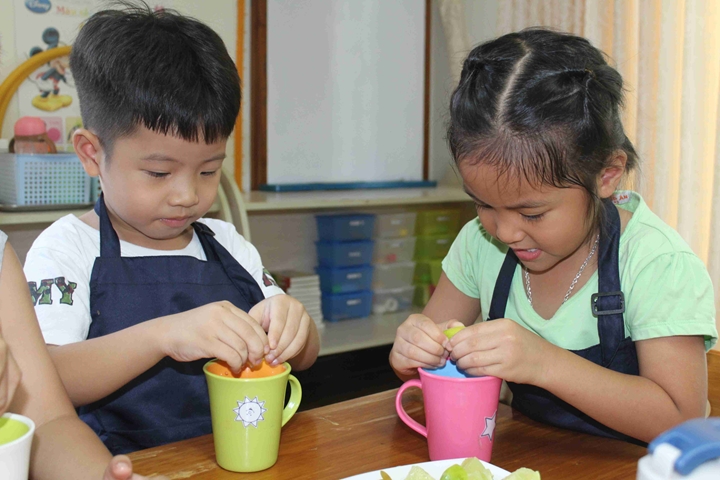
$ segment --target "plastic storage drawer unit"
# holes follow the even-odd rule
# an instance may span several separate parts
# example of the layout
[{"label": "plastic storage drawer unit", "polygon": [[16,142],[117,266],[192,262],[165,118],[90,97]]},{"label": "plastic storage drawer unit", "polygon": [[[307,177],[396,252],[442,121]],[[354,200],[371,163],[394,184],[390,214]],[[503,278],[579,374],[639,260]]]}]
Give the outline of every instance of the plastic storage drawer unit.
[{"label": "plastic storage drawer unit", "polygon": [[404,263],[384,264],[377,264],[374,269],[372,285],[373,289],[390,289],[411,286],[415,267],[415,262],[402,262]]},{"label": "plastic storage drawer unit", "polygon": [[316,243],[317,255],[320,266],[343,267],[370,264],[373,252],[373,241],[368,240],[366,241],[336,242],[326,242],[322,241]]},{"label": "plastic storage drawer unit", "polygon": [[363,266],[338,268],[321,267],[317,269],[320,279],[321,291],[328,293],[345,293],[365,290],[369,290],[371,286],[373,267],[371,266],[361,265]]},{"label": "plastic storage drawer unit", "polygon": [[416,233],[419,235],[433,235],[456,234],[459,230],[459,218],[460,214],[459,210],[435,210],[431,211],[424,211],[418,213],[416,224]]},{"label": "plastic storage drawer unit", "polygon": [[415,272],[413,282],[417,285],[437,285],[442,272],[442,260],[420,260],[416,262]]},{"label": "plastic storage drawer unit", "polygon": [[369,214],[352,214],[348,215],[317,215],[316,219],[318,232],[318,236],[321,241],[343,241],[368,239],[372,238],[375,224],[375,215]]},{"label": "plastic storage drawer unit", "polygon": [[392,263],[413,261],[416,237],[406,237],[404,238],[379,238],[375,240],[373,259],[373,263]]},{"label": "plastic storage drawer unit", "polygon": [[417,212],[403,212],[397,213],[377,214],[375,222],[375,237],[380,238],[392,238],[405,237],[414,235]]},{"label": "plastic storage drawer unit", "polygon": [[372,291],[362,291],[362,292],[335,294],[322,294],[322,309],[324,320],[331,321],[335,321],[353,318],[360,318],[369,316],[372,308]]},{"label": "plastic storage drawer unit", "polygon": [[373,304],[372,311],[376,314],[381,314],[407,310],[411,307],[415,290],[415,286],[409,286],[392,289],[386,289],[374,290],[373,295]]},{"label": "plastic storage drawer unit", "polygon": [[428,236],[417,237],[415,253],[415,260],[421,260],[441,259],[446,256],[453,242],[455,234],[448,235]]}]

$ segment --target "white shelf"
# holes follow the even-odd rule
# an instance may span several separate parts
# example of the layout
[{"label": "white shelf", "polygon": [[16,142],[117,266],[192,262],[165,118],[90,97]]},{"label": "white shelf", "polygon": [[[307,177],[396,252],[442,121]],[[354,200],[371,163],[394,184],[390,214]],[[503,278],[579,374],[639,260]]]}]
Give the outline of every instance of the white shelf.
[{"label": "white shelf", "polygon": [[363,207],[394,206],[421,205],[444,203],[459,203],[470,202],[469,196],[458,187],[439,186],[428,188],[414,188],[325,191],[293,192],[264,192],[258,191],[246,192],[242,194],[245,205],[248,212],[278,211],[316,209],[354,208]]},{"label": "white shelf", "polygon": [[[47,224],[52,223],[60,218],[69,214],[73,214],[79,217],[92,209],[92,206],[88,206],[78,209],[49,210],[27,211],[19,211],[15,212],[9,211],[0,211],[0,226],[7,225]],[[216,201],[212,206],[209,212],[214,213],[220,210],[219,204]]]},{"label": "white shelf", "polygon": [[321,344],[319,356],[328,355],[392,344],[394,341],[397,328],[403,322],[412,314],[421,311],[416,309],[407,311],[378,315],[373,315],[367,318],[352,319],[335,322],[324,322],[324,327],[319,330]]}]

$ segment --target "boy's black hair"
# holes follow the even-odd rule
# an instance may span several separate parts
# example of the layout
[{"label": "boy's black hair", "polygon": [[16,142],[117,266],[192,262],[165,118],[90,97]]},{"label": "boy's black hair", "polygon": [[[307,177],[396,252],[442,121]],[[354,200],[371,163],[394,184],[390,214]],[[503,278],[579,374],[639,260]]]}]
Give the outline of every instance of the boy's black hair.
[{"label": "boy's black hair", "polygon": [[627,172],[637,165],[637,153],[624,132],[620,117],[623,95],[623,83],[620,74],[608,64],[603,53],[582,37],[534,28],[502,36],[474,48],[464,62],[460,82],[451,99],[448,141],[456,162],[480,162],[498,167],[501,175],[507,173],[534,183],[547,184],[559,187],[582,186],[590,196],[589,213],[593,223],[598,224],[602,218],[603,204],[597,196],[597,176],[608,165],[613,153],[622,150],[627,154]]},{"label": "boy's black hair", "polygon": [[70,64],[76,83],[84,126],[96,133],[109,156],[115,139],[132,133],[140,125],[155,132],[173,135],[188,141],[212,143],[229,137],[234,127],[241,100],[240,80],[234,63],[217,33],[202,23],[171,10],[153,11],[146,3],[130,2],[115,2],[121,10],[103,10],[91,16],[81,29],[71,51]]}]

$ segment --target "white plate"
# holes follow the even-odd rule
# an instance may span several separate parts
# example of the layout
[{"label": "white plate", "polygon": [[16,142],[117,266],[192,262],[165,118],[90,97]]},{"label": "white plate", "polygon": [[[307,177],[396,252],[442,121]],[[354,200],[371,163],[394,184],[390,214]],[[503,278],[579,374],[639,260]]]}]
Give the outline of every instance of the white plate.
[{"label": "white plate", "polygon": [[[406,465],[392,468],[386,468],[382,469],[394,480],[404,480],[408,474],[412,466],[418,466],[422,468],[435,479],[439,480],[443,472],[448,468],[454,464],[461,464],[465,458],[459,458],[457,459],[445,460]],[[494,477],[494,480],[501,480],[511,473],[486,462],[482,462],[484,466],[490,470]],[[345,480],[381,480],[380,470],[361,474],[346,478]]]}]

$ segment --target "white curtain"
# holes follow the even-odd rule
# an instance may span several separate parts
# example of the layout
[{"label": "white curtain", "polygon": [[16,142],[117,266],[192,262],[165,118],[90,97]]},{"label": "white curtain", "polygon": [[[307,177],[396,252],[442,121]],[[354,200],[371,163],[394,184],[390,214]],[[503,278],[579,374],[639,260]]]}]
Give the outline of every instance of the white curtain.
[{"label": "white curtain", "polygon": [[[707,266],[715,288],[716,306],[720,309],[720,79],[720,0],[499,0],[497,35],[533,26],[546,26],[584,36],[608,55],[625,80],[626,90],[626,106],[623,119],[625,129],[640,155],[640,169],[629,181],[631,187],[641,193],[653,211],[678,231]],[[442,18],[449,49],[459,42],[457,31],[466,32],[464,22],[452,23],[450,18],[462,18],[463,0],[438,0],[442,17],[444,11],[454,11],[453,17]],[[462,51],[467,52],[470,46],[466,43]]]}]

